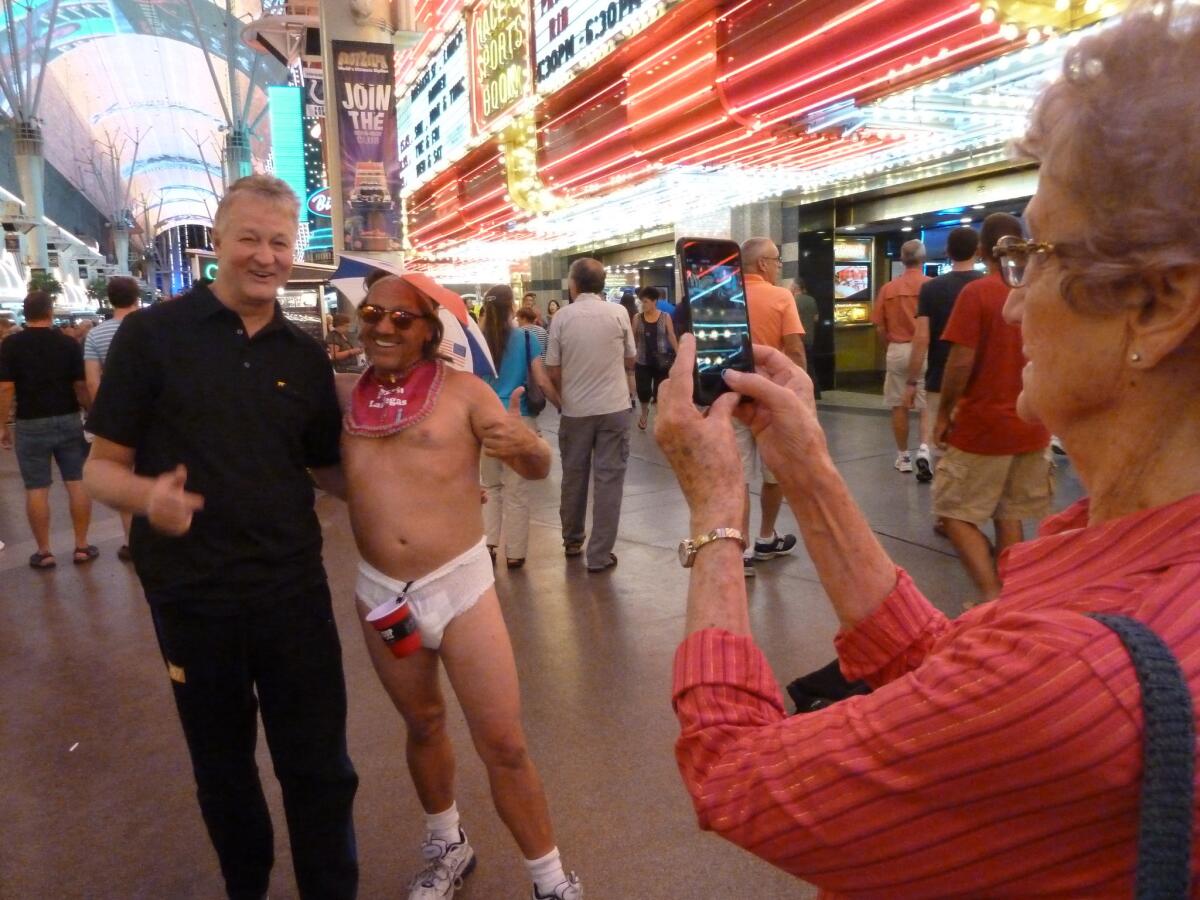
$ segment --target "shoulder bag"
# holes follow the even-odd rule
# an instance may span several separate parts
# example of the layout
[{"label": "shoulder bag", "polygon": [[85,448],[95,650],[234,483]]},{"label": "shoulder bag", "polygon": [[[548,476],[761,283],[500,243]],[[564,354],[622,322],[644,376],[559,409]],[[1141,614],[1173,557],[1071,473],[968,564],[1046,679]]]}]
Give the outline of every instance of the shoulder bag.
[{"label": "shoulder bag", "polygon": [[528,330],[522,328],[526,353],[526,372],[525,393],[524,397],[529,414],[534,417],[538,416],[545,408],[547,400],[543,390],[536,384],[532,372],[533,355],[531,349],[530,334]]}]

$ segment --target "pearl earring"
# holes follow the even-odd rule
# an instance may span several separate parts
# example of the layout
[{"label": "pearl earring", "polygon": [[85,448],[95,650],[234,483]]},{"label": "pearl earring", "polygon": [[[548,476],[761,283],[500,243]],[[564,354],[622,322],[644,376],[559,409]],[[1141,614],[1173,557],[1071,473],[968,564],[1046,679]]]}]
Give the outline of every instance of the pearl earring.
[{"label": "pearl earring", "polygon": [[1134,363],[1139,363],[1142,359],[1142,355],[1137,351],[1133,351],[1130,355],[1130,361]]}]

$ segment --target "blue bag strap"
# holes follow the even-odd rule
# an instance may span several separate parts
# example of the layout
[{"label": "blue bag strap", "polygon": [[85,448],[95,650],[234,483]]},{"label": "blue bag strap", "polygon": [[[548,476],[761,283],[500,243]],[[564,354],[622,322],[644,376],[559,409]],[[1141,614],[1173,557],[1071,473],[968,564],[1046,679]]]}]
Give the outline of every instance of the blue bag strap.
[{"label": "blue bag strap", "polygon": [[1116,633],[1132,659],[1141,694],[1143,714],[1143,775],[1140,795],[1137,866],[1135,874],[1135,896],[1141,900],[1190,897],[1195,761],[1195,729],[1192,697],[1175,656],[1158,635],[1144,623],[1123,615],[1091,613],[1087,615]]}]

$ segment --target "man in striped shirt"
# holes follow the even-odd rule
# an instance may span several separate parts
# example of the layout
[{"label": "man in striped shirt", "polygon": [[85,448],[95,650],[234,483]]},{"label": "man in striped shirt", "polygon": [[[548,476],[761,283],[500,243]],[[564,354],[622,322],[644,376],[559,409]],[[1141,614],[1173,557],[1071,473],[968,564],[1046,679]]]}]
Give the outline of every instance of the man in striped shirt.
[{"label": "man in striped shirt", "polygon": [[90,330],[84,342],[84,353],[85,374],[89,393],[94,401],[99,385],[110,345],[123,319],[138,308],[141,292],[139,282],[130,276],[115,276],[107,281],[107,296],[114,313],[113,317]]},{"label": "man in striped shirt", "polygon": [[[128,276],[116,276],[108,279],[106,294],[114,313],[112,318],[89,330],[83,345],[83,354],[87,389],[93,404],[96,399],[109,349],[115,335],[123,320],[138,308],[141,295],[141,287],[137,280]],[[125,541],[118,551],[118,558],[127,562],[132,560],[128,544],[131,521],[131,515],[122,511],[121,516],[125,537]]]}]

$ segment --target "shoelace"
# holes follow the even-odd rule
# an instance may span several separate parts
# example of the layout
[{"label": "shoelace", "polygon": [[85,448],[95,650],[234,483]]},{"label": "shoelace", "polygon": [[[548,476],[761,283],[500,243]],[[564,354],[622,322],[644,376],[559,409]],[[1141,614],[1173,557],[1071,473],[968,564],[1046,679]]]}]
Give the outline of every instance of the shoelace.
[{"label": "shoelace", "polygon": [[437,890],[440,882],[450,884],[453,880],[450,868],[440,856],[426,864],[426,867],[414,876],[410,887],[424,887]]}]

